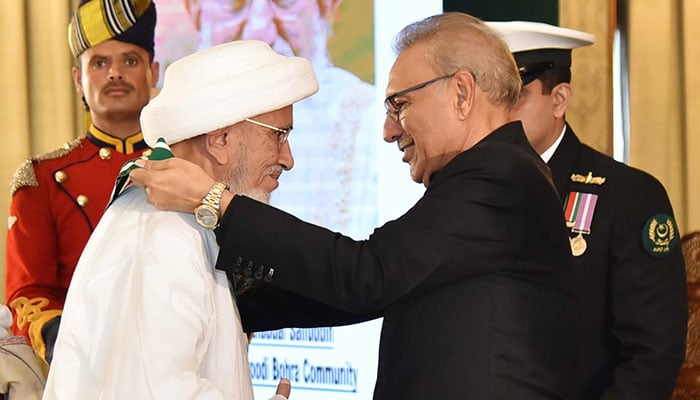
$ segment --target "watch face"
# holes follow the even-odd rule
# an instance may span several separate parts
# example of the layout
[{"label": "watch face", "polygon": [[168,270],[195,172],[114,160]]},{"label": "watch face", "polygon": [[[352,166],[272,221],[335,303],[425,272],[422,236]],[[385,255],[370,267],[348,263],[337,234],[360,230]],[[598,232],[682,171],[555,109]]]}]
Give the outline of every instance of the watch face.
[{"label": "watch face", "polygon": [[203,205],[198,207],[195,211],[195,217],[197,222],[202,226],[206,228],[216,228],[218,221],[218,216],[216,210],[209,206]]}]

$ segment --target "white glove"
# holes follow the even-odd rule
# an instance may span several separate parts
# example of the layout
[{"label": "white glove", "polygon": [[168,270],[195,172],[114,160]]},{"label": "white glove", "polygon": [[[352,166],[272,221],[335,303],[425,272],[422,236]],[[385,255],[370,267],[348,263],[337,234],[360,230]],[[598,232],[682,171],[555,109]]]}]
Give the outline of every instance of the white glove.
[{"label": "white glove", "polygon": [[10,400],[40,400],[46,381],[46,365],[37,356],[24,336],[9,336],[6,329],[12,321],[11,316],[7,325],[5,310],[9,313],[5,305],[0,305],[0,394],[5,394]]}]

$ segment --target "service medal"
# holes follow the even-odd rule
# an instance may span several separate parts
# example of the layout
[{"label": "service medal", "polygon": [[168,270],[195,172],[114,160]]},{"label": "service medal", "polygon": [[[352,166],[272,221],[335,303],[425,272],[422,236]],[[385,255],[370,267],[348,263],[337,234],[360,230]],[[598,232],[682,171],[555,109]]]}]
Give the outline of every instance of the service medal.
[{"label": "service medal", "polygon": [[573,255],[577,257],[585,253],[587,247],[587,243],[580,232],[578,235],[570,239],[571,250]]},{"label": "service medal", "polygon": [[587,243],[582,234],[590,234],[592,221],[595,209],[597,203],[598,195],[589,193],[571,192],[568,197],[564,206],[564,210],[566,226],[579,235],[570,238],[570,242],[572,254],[578,257],[585,253],[587,247]]}]

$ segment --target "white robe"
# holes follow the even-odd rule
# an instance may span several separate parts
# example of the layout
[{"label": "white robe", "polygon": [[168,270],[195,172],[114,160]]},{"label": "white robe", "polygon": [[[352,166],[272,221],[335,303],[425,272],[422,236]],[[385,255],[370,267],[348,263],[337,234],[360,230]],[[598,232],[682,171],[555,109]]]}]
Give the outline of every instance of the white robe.
[{"label": "white robe", "polygon": [[44,400],[113,399],[254,399],[247,355],[247,342],[225,273],[213,268],[219,250],[213,232],[199,226],[190,214],[160,211],[148,204],[141,189],[131,187],[106,211],[83,252],[69,288],[44,396]]}]

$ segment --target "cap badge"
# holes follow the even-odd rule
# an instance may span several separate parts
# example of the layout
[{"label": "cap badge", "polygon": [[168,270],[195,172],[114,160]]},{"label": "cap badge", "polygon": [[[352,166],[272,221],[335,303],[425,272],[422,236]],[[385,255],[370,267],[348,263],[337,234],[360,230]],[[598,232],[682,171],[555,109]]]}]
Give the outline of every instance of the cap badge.
[{"label": "cap badge", "polygon": [[671,253],[675,248],[678,243],[677,227],[674,220],[671,216],[664,214],[656,214],[647,220],[642,231],[642,243],[647,252],[654,257],[662,257]]}]

